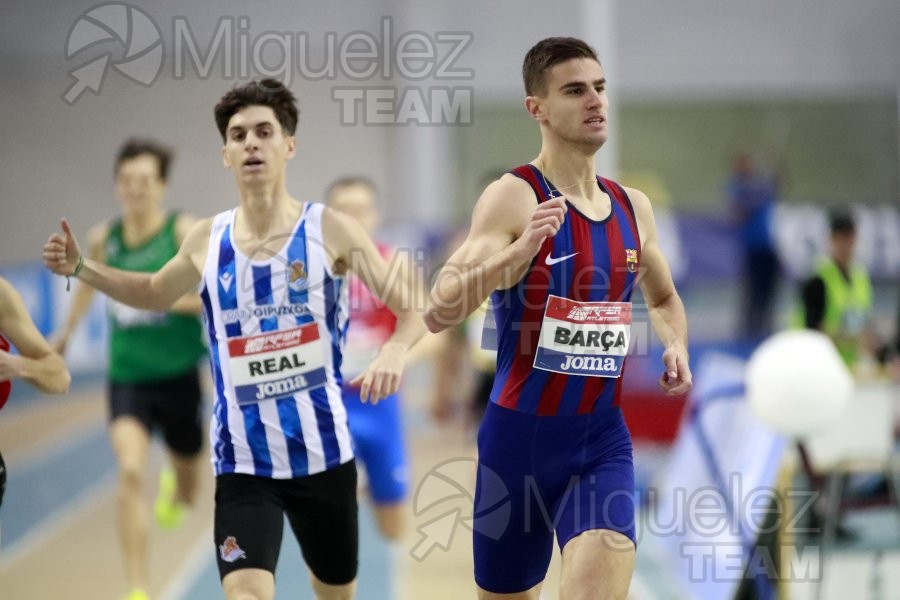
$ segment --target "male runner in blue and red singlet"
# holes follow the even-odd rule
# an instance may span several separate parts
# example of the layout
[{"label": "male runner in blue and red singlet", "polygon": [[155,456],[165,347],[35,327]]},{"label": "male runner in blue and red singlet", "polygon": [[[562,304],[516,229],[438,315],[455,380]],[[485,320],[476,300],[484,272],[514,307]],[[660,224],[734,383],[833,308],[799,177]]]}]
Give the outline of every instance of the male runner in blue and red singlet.
[{"label": "male runner in blue and red singlet", "polygon": [[640,284],[654,328],[665,345],[661,386],[669,394],[681,394],[691,389],[685,312],[658,244],[651,204],[645,194],[595,175],[594,157],[607,138],[607,101],[604,72],[593,50],[580,39],[549,37],[529,50],[523,65],[527,112],[540,125],[542,150],[532,162],[514,169],[487,187],[474,209],[469,235],[437,277],[426,316],[428,328],[435,332],[459,322],[490,295],[498,332],[497,373],[478,439],[479,465],[475,499],[474,542],[475,576],[480,598],[538,599],[551,555],[554,532],[562,553],[560,599],[626,598],[633,570],[635,547],[632,444],[619,407],[624,360],[629,346],[632,287]]}]

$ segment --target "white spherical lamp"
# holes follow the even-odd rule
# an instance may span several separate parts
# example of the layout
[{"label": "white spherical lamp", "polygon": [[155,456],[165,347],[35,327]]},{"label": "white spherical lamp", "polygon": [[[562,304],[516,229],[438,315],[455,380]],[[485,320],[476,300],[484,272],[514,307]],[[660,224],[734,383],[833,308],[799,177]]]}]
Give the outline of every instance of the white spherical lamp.
[{"label": "white spherical lamp", "polygon": [[821,332],[810,330],[788,330],[776,334],[767,339],[755,350],[748,363],[746,375],[746,393],[750,405],[761,421],[783,434],[793,436],[806,436],[836,423],[846,409],[854,388],[853,378],[831,340]]}]

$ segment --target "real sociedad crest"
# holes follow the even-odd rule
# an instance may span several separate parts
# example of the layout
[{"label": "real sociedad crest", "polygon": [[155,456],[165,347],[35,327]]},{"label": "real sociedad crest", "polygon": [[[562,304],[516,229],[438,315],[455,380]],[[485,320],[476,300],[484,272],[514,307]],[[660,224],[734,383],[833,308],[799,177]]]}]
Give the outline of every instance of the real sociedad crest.
[{"label": "real sociedad crest", "polygon": [[308,274],[307,274],[304,261],[299,259],[293,261],[290,265],[290,269],[288,272],[288,285],[293,291],[298,292],[306,288]]}]

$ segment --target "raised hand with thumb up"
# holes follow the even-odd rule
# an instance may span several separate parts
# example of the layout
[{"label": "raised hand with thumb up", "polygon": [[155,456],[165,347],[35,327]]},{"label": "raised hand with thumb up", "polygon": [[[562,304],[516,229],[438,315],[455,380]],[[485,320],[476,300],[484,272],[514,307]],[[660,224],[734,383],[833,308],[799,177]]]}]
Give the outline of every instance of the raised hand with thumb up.
[{"label": "raised hand with thumb up", "polygon": [[51,235],[43,248],[43,261],[46,267],[56,274],[67,276],[74,275],[81,259],[81,250],[68,222],[64,217],[60,222],[62,231]]}]

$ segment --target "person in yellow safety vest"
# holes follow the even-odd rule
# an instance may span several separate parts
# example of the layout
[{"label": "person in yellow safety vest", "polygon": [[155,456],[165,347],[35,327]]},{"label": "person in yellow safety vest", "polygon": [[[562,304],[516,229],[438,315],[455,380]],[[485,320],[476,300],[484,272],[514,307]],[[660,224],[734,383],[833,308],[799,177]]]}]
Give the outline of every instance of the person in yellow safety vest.
[{"label": "person in yellow safety vest", "polygon": [[[811,275],[803,284],[800,302],[794,316],[794,326],[818,330],[824,333],[833,341],[838,352],[851,371],[858,376],[862,356],[873,353],[875,345],[870,329],[870,321],[872,309],[872,290],[869,275],[864,265],[853,260],[857,237],[856,224],[852,214],[845,210],[835,210],[829,215],[830,235],[830,246],[829,255],[819,259]],[[810,530],[821,530],[823,526],[822,515],[822,502],[815,502]],[[851,540],[859,537],[839,520],[836,533],[838,539]],[[860,483],[852,484],[848,481],[844,485],[848,487],[858,488]]]},{"label": "person in yellow safety vest", "polygon": [[869,335],[869,323],[872,305],[872,289],[868,273],[864,265],[852,261],[857,236],[855,222],[851,214],[843,211],[832,213],[830,217],[830,255],[819,260],[812,275],[803,285],[800,306],[795,320],[799,326],[820,330],[833,340],[840,355],[852,370],[857,366],[861,354],[871,350]]}]

